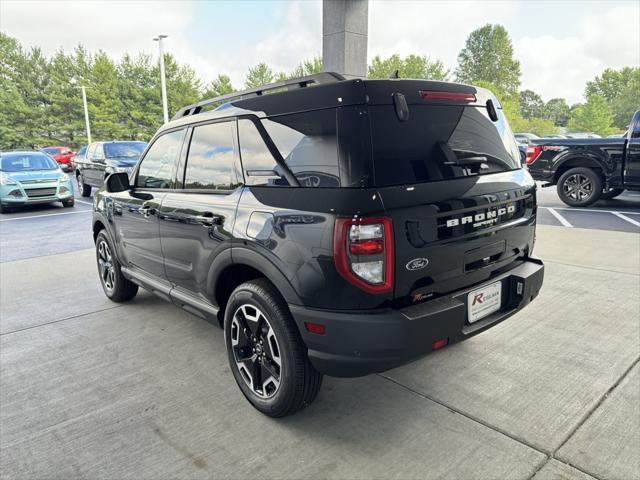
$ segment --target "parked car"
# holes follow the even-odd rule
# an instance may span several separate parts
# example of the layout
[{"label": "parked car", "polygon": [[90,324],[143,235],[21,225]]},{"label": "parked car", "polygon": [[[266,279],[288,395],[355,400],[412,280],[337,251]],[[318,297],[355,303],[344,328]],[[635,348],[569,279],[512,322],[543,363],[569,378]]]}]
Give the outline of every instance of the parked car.
[{"label": "parked car", "polygon": [[588,206],[601,199],[611,199],[619,195],[625,190],[640,190],[640,110],[634,114],[631,126],[624,137],[600,139],[568,139],[562,140],[546,139],[534,140],[527,150],[527,165],[534,179],[545,182],[547,186],[556,185],[558,194],[561,200],[568,205],[578,207]]},{"label": "parked car", "polygon": [[0,152],[0,212],[6,213],[10,208],[33,204],[48,203],[60,201],[64,207],[72,207],[74,203],[73,186],[68,174],[64,173],[58,164],[48,155],[40,152],[22,151]]},{"label": "parked car", "polygon": [[68,172],[73,170],[73,165],[71,160],[74,154],[70,147],[60,146],[52,146],[41,149],[42,152],[47,154],[51,156],[61,167],[64,171]]},{"label": "parked car", "polygon": [[599,138],[603,138],[599,135],[591,132],[579,132],[577,133],[568,133],[564,136],[569,139],[580,139]]},{"label": "parked car", "polygon": [[[533,256],[536,220],[536,184],[520,163],[518,149],[498,100],[489,90],[451,83],[417,80],[346,80],[338,74],[323,73],[228,95],[187,106],[157,132],[132,173],[113,173],[94,197],[93,229],[100,282],[107,297],[119,303],[133,299],[140,285],[192,313],[221,323],[224,334],[230,368],[241,391],[256,409],[274,417],[290,414],[315,400],[324,375],[354,377],[387,370],[484,331],[519,311],[538,295],[543,280],[544,264]],[[224,104],[214,110],[202,110],[218,103]]]},{"label": "parked car", "polygon": [[84,161],[86,154],[87,147],[86,146],[82,146],[74,155],[71,160],[71,163],[74,170],[75,170],[77,161],[81,161],[80,162]]},{"label": "parked car", "polygon": [[514,136],[517,142],[525,144],[529,144],[532,140],[541,138],[535,134],[531,133],[514,133]]},{"label": "parked car", "polygon": [[89,145],[84,156],[76,159],[76,176],[81,195],[88,198],[91,194],[92,187],[100,188],[103,184],[106,177],[111,173],[118,173],[120,172],[131,173],[142,152],[143,152],[147,144],[140,141],[112,141],[108,142],[94,142]]}]

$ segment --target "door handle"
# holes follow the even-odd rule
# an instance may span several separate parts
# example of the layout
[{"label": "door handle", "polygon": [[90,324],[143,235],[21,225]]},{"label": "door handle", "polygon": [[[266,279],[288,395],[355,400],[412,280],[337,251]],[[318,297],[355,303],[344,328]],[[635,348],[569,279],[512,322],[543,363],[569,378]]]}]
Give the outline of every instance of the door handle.
[{"label": "door handle", "polygon": [[205,212],[201,215],[193,217],[195,221],[205,227],[210,227],[216,225],[222,225],[222,217],[221,217],[210,212]]}]

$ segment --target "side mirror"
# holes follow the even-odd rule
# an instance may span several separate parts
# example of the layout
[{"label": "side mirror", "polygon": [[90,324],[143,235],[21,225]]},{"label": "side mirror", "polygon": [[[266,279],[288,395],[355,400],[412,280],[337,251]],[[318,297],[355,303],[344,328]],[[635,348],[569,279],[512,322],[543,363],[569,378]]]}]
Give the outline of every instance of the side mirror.
[{"label": "side mirror", "polygon": [[113,173],[108,176],[105,181],[105,188],[107,192],[112,193],[122,192],[131,189],[131,187],[128,174],[125,172],[121,172],[117,173]]}]

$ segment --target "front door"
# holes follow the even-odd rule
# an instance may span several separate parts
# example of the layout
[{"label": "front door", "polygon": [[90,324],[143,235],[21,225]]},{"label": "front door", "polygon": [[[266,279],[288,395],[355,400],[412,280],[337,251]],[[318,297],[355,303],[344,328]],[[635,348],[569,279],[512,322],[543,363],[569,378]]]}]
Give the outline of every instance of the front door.
[{"label": "front door", "polygon": [[173,183],[173,179],[184,138],[184,129],[164,134],[157,138],[141,160],[135,178],[133,189],[114,195],[114,205],[116,233],[123,248],[122,256],[125,264],[161,278],[166,278],[160,239],[158,219],[162,202]]},{"label": "front door", "polygon": [[624,180],[625,186],[632,187],[640,187],[640,111],[637,111],[634,116],[627,135],[627,143]]},{"label": "front door", "polygon": [[240,193],[240,177],[236,145],[235,120],[197,126],[193,130],[184,172],[179,172],[178,185],[183,188],[168,192],[162,203],[159,216],[161,237],[167,277],[178,288],[197,295],[208,301],[213,300],[208,296],[207,279],[213,259],[230,246],[234,220]]}]

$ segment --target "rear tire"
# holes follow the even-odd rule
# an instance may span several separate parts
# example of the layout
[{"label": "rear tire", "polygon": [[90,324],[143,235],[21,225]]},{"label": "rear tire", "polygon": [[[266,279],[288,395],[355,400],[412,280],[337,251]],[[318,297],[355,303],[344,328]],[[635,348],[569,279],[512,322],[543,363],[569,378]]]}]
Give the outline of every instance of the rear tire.
[{"label": "rear tire", "polygon": [[557,183],[557,192],[559,197],[565,204],[575,207],[586,207],[596,202],[601,198],[603,191],[602,181],[600,175],[595,171],[589,168],[580,167],[570,169],[561,175]]},{"label": "rear tire", "polygon": [[84,181],[83,177],[81,173],[78,173],[77,176],[78,188],[79,186],[80,192],[82,197],[90,197],[92,188],[91,186],[84,183]]},{"label": "rear tire", "polygon": [[257,279],[242,284],[233,291],[226,307],[224,327],[225,339],[230,367],[237,383],[245,397],[257,410],[271,417],[282,417],[293,413],[312,403],[319,391],[322,383],[322,374],[316,371],[308,359],[305,346],[284,300],[274,286],[267,279]]},{"label": "rear tire", "polygon": [[128,280],[122,275],[120,265],[114,253],[115,251],[104,229],[98,233],[96,240],[96,258],[101,284],[106,295],[109,299],[115,302],[125,302],[134,298],[138,291],[138,285]]},{"label": "rear tire", "polygon": [[604,200],[607,200],[615,198],[620,195],[624,192],[624,189],[618,189],[614,188],[603,192],[600,198]]}]

